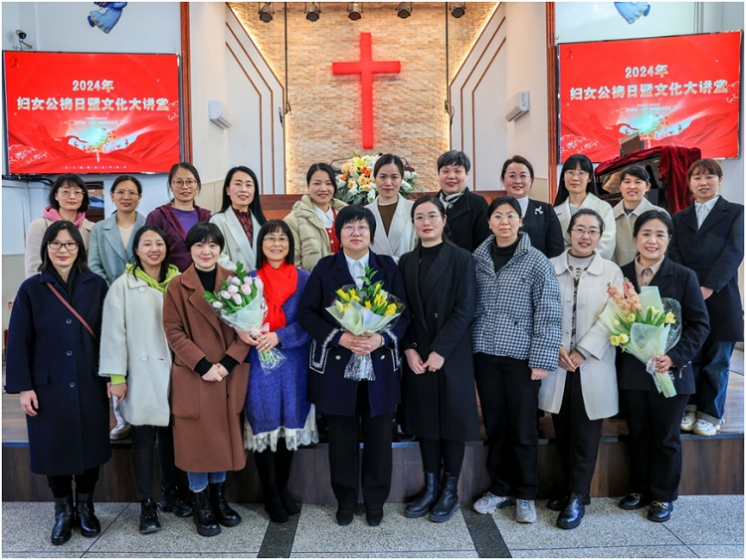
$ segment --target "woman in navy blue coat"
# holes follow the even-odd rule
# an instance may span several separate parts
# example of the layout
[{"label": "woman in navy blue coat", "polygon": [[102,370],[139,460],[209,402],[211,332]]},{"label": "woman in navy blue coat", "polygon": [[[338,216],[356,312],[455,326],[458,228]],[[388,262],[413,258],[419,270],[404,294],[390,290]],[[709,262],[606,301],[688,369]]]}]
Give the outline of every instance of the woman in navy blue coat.
[{"label": "woman in navy blue coat", "polygon": [[710,316],[715,319],[700,354],[693,363],[696,392],[691,398],[681,424],[681,430],[705,436],[714,436],[721,429],[730,369],[730,359],[736,343],[744,339],[742,304],[738,283],[738,270],[744,256],[744,205],[726,201],[721,195],[722,167],[714,159],[704,159],[693,163],[688,172],[689,186],[695,197],[693,204],[673,216],[674,236],[669,249],[670,258],[695,271]]},{"label": "woman in navy blue coat", "polygon": [[[403,278],[392,258],[370,252],[369,247],[375,235],[376,221],[369,209],[354,206],[342,208],[337,217],[335,228],[343,250],[320,260],[312,271],[300,304],[298,319],[301,325],[312,337],[308,386],[308,398],[325,417],[329,427],[329,456],[332,488],[338,501],[337,521],[341,526],[351,523],[357,502],[359,473],[358,430],[361,424],[364,444],[362,474],[363,495],[368,524],[375,527],[382,522],[384,504],[390,491],[392,464],[392,424],[395,411],[400,399],[400,365],[399,342],[409,323],[409,313],[405,310],[392,328],[387,328],[385,333],[355,336],[341,328],[325,308],[333,304],[337,289],[357,282],[359,287],[366,265],[376,271],[373,281],[383,281],[383,289],[406,302]],[[355,381],[344,379],[345,368],[354,353],[358,355],[371,354],[375,376],[375,381]]]},{"label": "woman in navy blue coat", "polygon": [[619,506],[624,509],[639,509],[650,503],[647,519],[657,522],[668,521],[673,509],[673,502],[677,499],[682,467],[682,456],[679,426],[688,398],[694,391],[694,378],[690,363],[702,346],[709,328],[708,315],[695,273],[665,257],[673,229],[672,221],[663,210],[650,210],[639,216],[634,227],[634,235],[639,257],[622,268],[623,275],[631,281],[639,294],[641,285],[657,286],[662,298],[671,298],[681,303],[682,325],[681,339],[664,356],[656,357],[656,371],[672,373],[677,395],[667,398],[657,391],[651,374],[646,371],[646,365],[630,354],[623,353],[618,356],[617,371],[621,407],[629,428],[630,475],[629,480],[630,493],[620,501]]},{"label": "woman in navy blue coat", "polygon": [[[92,497],[100,466],[108,461],[111,455],[109,439],[109,413],[106,382],[98,374],[99,342],[103,305],[107,289],[106,280],[87,269],[85,248],[80,232],[70,221],[54,222],[46,231],[42,241],[40,272],[21,283],[10,318],[6,376],[7,393],[20,393],[20,401],[26,416],[29,439],[30,465],[32,472],[46,476],[54,497],[56,520],[51,539],[56,546],[69,540],[74,519],[72,489],[72,478],[76,483],[77,515],[83,536],[94,537],[100,534],[100,525],[94,514]],[[92,333],[60,299],[64,299],[85,322]]]}]

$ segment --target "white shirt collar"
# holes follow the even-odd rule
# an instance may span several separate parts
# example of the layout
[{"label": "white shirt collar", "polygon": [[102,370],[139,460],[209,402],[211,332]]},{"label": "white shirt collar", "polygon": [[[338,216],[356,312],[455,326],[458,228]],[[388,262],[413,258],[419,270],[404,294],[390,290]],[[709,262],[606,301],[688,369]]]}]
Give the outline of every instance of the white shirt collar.
[{"label": "white shirt collar", "polygon": [[344,255],[350,274],[358,287],[361,287],[363,282],[359,277],[365,274],[365,268],[369,265],[370,250],[364,256],[357,260],[353,259],[346,254]]},{"label": "white shirt collar", "polygon": [[329,209],[326,213],[317,206],[312,204],[312,208],[314,212],[319,218],[325,228],[333,227],[334,223],[334,218],[333,209],[330,203]]},{"label": "white shirt collar", "polygon": [[721,195],[717,195],[717,196],[711,199],[704,203],[699,203],[695,201],[695,210],[698,210],[697,211],[702,207],[704,207],[708,212],[712,210],[712,209],[716,203],[720,196]]},{"label": "white shirt collar", "polygon": [[527,196],[517,200],[520,206],[521,210],[522,218],[525,218],[529,201],[529,197]]}]

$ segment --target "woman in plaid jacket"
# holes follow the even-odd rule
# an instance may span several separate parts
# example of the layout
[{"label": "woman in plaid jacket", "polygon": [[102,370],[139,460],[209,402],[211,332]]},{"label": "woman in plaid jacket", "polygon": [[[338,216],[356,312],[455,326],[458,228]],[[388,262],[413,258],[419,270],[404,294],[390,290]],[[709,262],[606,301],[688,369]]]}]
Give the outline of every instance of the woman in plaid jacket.
[{"label": "woman in plaid jacket", "polygon": [[475,356],[475,376],[489,444],[487,468],[491,479],[491,489],[473,505],[478,513],[488,513],[517,502],[516,521],[531,524],[536,521],[535,500],[538,484],[538,431],[536,419],[539,387],[547,372],[556,370],[561,342],[562,309],[559,285],[551,265],[546,257],[532,246],[528,235],[519,231],[521,224],[519,201],[509,195],[493,201],[489,209],[488,224],[493,234],[474,251],[477,279],[477,309],[472,331]]}]

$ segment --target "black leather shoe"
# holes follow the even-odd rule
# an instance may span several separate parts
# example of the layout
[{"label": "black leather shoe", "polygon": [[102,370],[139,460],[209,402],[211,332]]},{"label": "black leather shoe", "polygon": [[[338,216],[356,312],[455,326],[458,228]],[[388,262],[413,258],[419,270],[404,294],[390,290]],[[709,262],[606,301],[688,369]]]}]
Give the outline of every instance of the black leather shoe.
[{"label": "black leather shoe", "polygon": [[436,502],[438,498],[440,487],[437,475],[434,473],[425,471],[425,487],[423,495],[418,499],[407,505],[404,511],[404,515],[408,518],[419,518],[429,513],[432,507]]},{"label": "black leather shoe", "polygon": [[61,545],[65,543],[71,538],[72,528],[75,523],[75,511],[74,511],[72,494],[62,498],[54,498],[55,508],[55,524],[52,531],[51,538],[52,545]]},{"label": "black leather shoe", "polygon": [[161,512],[168,512],[173,513],[178,517],[188,517],[192,515],[193,509],[193,505],[188,501],[181,500],[178,495],[177,488],[163,489],[163,497],[158,506]]},{"label": "black leather shoe", "polygon": [[567,530],[575,528],[579,526],[584,516],[585,510],[583,499],[579,494],[571,494],[565,506],[558,517],[556,524],[559,528]]},{"label": "black leather shoe", "polygon": [[437,501],[431,511],[429,518],[431,522],[442,523],[448,521],[460,507],[457,491],[458,481],[458,477],[445,473],[444,476],[444,482],[442,491]]},{"label": "black leather shoe", "polygon": [[159,531],[161,527],[158,517],[156,504],[154,503],[152,499],[148,499],[141,502],[141,510],[139,522],[139,532],[142,534],[150,534]]},{"label": "black leather shoe", "polygon": [[100,523],[95,515],[93,501],[91,492],[85,494],[76,492],[76,507],[77,517],[81,530],[82,536],[89,538],[95,537],[101,534],[101,528]]},{"label": "black leather shoe", "polygon": [[350,509],[345,509],[339,508],[336,513],[336,519],[339,526],[345,526],[350,525],[353,519],[354,511]]},{"label": "black leather shoe", "polygon": [[214,483],[209,485],[210,495],[210,501],[215,517],[220,525],[227,527],[234,527],[240,524],[242,520],[239,514],[229,506],[225,494],[225,482],[220,483]]},{"label": "black leather shoe", "polygon": [[650,499],[641,494],[637,493],[630,493],[621,500],[618,504],[620,508],[627,510],[635,510],[640,509],[644,507],[650,503]]},{"label": "black leather shoe", "polygon": [[209,537],[217,535],[221,533],[221,529],[217,519],[213,511],[208,494],[207,488],[202,491],[193,493],[194,499],[193,521],[194,521],[198,534],[205,537]]},{"label": "black leather shoe", "polygon": [[673,511],[673,502],[667,502],[653,501],[650,506],[648,513],[648,520],[655,522],[664,522],[669,520],[671,516],[671,512]]},{"label": "black leather shoe", "polygon": [[283,506],[288,515],[292,516],[300,514],[300,508],[295,502],[292,497],[286,489],[280,490],[280,498]]},{"label": "black leather shoe", "polygon": [[380,525],[383,519],[384,514],[382,509],[378,509],[374,510],[366,510],[366,520],[368,525],[372,527],[376,527]]},{"label": "black leather shoe", "polygon": [[289,520],[288,512],[285,508],[280,495],[276,490],[267,490],[265,487],[264,494],[264,508],[273,523],[280,524],[287,524]]},{"label": "black leather shoe", "polygon": [[[549,500],[546,505],[547,508],[553,511],[561,512],[565,507],[569,499],[569,496],[566,496],[562,498],[553,498]],[[591,502],[591,497],[587,494],[583,496],[583,504],[588,506]]]}]

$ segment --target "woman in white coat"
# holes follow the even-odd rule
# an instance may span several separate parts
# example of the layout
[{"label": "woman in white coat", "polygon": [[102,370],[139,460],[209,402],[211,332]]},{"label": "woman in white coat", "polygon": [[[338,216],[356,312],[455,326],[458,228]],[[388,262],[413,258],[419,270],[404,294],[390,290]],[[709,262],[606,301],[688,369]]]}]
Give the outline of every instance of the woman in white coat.
[{"label": "woman in white coat", "polygon": [[370,247],[376,254],[390,255],[397,263],[402,255],[414,249],[416,237],[411,216],[413,201],[405,199],[399,193],[404,174],[404,166],[402,160],[394,154],[384,154],[378,158],[374,166],[373,175],[378,192],[378,196],[374,202],[366,206],[374,214],[378,234]]},{"label": "woman in white coat", "polygon": [[600,215],[592,210],[583,207],[572,216],[568,229],[571,245],[570,249],[551,260],[560,285],[563,306],[562,339],[558,369],[543,379],[539,394],[539,407],[552,414],[557,443],[562,460],[566,485],[564,497],[548,501],[547,507],[560,512],[556,525],[563,529],[573,529],[579,525],[585,513],[584,506],[590,503],[589,492],[597,457],[603,419],[618,413],[618,394],[615,363],[615,349],[611,346],[608,333],[598,319],[608,301],[607,288],[609,284],[621,289],[623,278],[621,271],[617,265],[601,257],[597,249],[605,227]]},{"label": "woman in white coat", "polygon": [[256,241],[259,230],[266,220],[261,208],[258,181],[254,172],[246,166],[237,166],[229,170],[225,178],[221,210],[210,218],[210,222],[216,224],[225,238],[225,245],[218,260],[218,264],[234,272],[238,262],[243,263],[243,269],[247,271],[256,269],[257,246]]},{"label": "woman in white coat", "polygon": [[138,499],[141,503],[140,532],[146,534],[160,530],[156,505],[152,499],[152,462],[153,448],[157,436],[161,481],[165,494],[175,493],[177,471],[174,463],[173,440],[170,425],[169,393],[171,366],[171,353],[163,330],[162,315],[164,292],[170,280],[179,274],[177,267],[169,264],[169,249],[164,232],[156,226],[145,226],[136,232],[133,240],[134,264],[127,265],[125,273],[112,283],[104,304],[99,375],[111,378],[110,394],[119,400],[121,414],[132,426],[132,463],[134,479]]},{"label": "woman in white coat", "polygon": [[563,230],[565,249],[569,249],[571,245],[569,226],[573,215],[581,208],[586,208],[596,211],[602,219],[604,224],[603,236],[598,244],[597,251],[602,258],[609,260],[613,258],[616,242],[616,227],[613,210],[610,204],[598,198],[592,161],[587,156],[580,154],[574,154],[567,159],[563,166],[557,194],[554,204],[554,208]]}]

